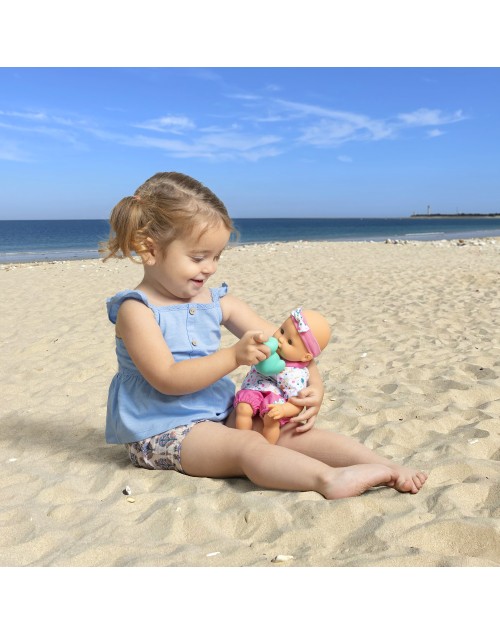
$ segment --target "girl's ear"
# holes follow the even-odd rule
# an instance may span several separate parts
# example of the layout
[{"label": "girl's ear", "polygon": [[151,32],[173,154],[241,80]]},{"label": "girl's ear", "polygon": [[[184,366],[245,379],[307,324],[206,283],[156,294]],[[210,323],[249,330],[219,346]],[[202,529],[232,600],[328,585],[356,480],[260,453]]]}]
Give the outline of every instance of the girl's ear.
[{"label": "girl's ear", "polygon": [[140,254],[144,265],[154,265],[156,261],[158,253],[158,249],[153,239],[149,237],[144,240],[144,245],[147,249]]}]

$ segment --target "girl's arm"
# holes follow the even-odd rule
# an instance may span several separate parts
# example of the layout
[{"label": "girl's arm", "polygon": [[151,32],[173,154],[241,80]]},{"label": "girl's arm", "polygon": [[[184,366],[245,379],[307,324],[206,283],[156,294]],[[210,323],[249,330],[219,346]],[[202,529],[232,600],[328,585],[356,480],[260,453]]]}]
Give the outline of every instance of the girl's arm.
[{"label": "girl's arm", "polygon": [[313,359],[309,365],[309,379],[308,386],[300,392],[298,396],[290,398],[289,401],[295,405],[306,409],[291,419],[291,422],[301,424],[296,427],[296,432],[305,432],[314,426],[315,420],[320,409],[324,394],[324,388],[322,379],[317,366]]},{"label": "girl's arm", "polygon": [[276,326],[260,317],[246,302],[230,294],[226,294],[220,301],[223,314],[223,324],[229,331],[237,337],[241,337],[246,332],[250,330],[259,330],[263,332],[265,342],[276,330]]},{"label": "girl's arm", "polygon": [[234,345],[203,357],[176,362],[150,309],[141,302],[126,299],[119,309],[116,323],[117,333],[122,339],[132,360],[143,377],[157,390],[168,395],[179,395],[192,393],[204,388],[220,379],[241,365],[252,365],[268,357],[269,349],[261,343],[266,340],[261,331],[255,330],[247,333]]}]

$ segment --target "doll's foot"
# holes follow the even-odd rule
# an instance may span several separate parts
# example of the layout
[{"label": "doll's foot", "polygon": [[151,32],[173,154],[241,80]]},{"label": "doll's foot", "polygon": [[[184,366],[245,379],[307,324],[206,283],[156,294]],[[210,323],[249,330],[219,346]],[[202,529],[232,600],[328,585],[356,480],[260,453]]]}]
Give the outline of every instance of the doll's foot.
[{"label": "doll's foot", "polygon": [[380,486],[393,486],[399,476],[393,468],[379,464],[360,464],[347,467],[339,468],[333,468],[333,472],[325,486],[320,492],[326,499],[335,499],[358,496],[373,487]]}]

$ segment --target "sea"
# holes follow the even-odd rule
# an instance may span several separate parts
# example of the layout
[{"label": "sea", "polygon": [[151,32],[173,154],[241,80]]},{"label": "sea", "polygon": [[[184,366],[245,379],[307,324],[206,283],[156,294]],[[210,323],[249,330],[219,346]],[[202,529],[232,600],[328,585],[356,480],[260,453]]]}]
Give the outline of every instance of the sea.
[{"label": "sea", "polygon": [[[240,235],[231,240],[233,244],[309,241],[360,241],[413,240],[423,241],[500,236],[500,217],[478,216],[474,217],[362,218],[240,218],[232,219]],[[99,258],[98,244],[109,236],[109,225],[107,220],[14,220],[0,221],[0,263],[12,263],[91,259]]]}]

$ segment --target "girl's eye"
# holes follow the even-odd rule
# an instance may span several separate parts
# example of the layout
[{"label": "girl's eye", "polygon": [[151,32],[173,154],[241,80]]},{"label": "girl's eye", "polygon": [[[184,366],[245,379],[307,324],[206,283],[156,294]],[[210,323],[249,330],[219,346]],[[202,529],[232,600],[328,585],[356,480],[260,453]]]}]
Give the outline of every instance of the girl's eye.
[{"label": "girl's eye", "polygon": [[192,260],[197,263],[198,263],[202,262],[203,258],[201,257],[192,257]]}]

